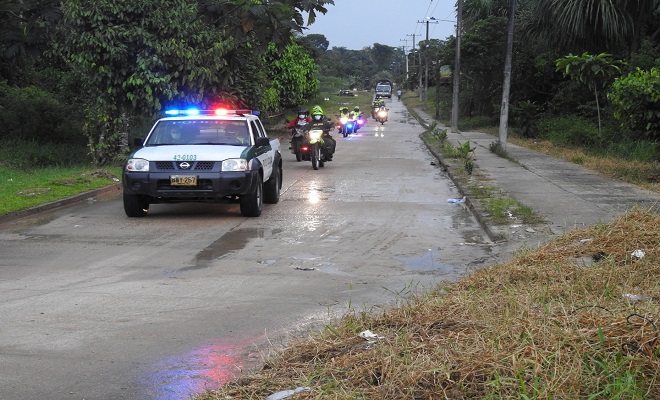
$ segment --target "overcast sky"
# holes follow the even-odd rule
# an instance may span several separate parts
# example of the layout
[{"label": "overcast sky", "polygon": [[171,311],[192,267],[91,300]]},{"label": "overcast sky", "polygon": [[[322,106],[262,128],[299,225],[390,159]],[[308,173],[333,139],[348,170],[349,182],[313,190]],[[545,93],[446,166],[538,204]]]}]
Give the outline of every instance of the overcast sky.
[{"label": "overcast sky", "polygon": [[[426,38],[426,23],[418,23],[418,21],[425,21],[427,17],[434,17],[437,23],[429,23],[429,39],[444,39],[455,34],[455,25],[456,15],[455,8],[456,0],[334,0],[335,6],[329,5],[327,14],[318,14],[316,21],[304,34],[312,33],[325,35],[329,42],[329,48],[336,47],[343,47],[354,50],[359,50],[377,43],[394,47],[406,46],[408,52],[413,44],[413,33],[415,37],[415,45]],[[442,21],[448,20],[453,22]]]}]

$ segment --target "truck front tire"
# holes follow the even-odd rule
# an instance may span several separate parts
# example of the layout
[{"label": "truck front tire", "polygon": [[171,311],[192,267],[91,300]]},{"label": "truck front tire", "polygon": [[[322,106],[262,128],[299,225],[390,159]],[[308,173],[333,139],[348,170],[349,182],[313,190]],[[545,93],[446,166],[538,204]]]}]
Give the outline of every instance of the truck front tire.
[{"label": "truck front tire", "polygon": [[123,196],[123,200],[124,208],[125,212],[128,217],[142,217],[146,216],[149,208],[149,203],[144,196],[124,193]]},{"label": "truck front tire", "polygon": [[249,194],[242,195],[240,198],[240,210],[242,215],[246,217],[260,217],[263,207],[263,181],[261,175],[257,174],[257,179],[256,186],[253,193]]}]

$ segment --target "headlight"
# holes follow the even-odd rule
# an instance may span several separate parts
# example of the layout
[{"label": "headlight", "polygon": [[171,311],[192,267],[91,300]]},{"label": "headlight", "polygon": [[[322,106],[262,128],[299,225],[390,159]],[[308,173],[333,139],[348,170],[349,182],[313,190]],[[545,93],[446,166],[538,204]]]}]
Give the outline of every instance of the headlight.
[{"label": "headlight", "polygon": [[125,168],[127,171],[142,172],[149,172],[149,161],[144,159],[134,158],[128,160]]},{"label": "headlight", "polygon": [[323,131],[321,130],[311,130],[309,135],[311,139],[317,139],[321,138]]},{"label": "headlight", "polygon": [[237,171],[245,171],[249,170],[249,165],[247,159],[227,159],[222,162],[222,172]]},{"label": "headlight", "polygon": [[381,111],[377,114],[381,117],[385,117],[387,116],[387,112],[383,111]]},{"label": "headlight", "polygon": [[346,124],[348,122],[348,118],[346,117],[342,117],[340,120],[341,124]]}]

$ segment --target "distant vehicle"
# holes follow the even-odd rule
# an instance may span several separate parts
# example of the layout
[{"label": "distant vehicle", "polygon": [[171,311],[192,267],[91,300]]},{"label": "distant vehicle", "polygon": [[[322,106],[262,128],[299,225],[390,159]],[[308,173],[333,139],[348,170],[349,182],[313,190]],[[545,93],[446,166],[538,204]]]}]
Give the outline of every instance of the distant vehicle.
[{"label": "distant vehicle", "polygon": [[354,97],[355,95],[351,90],[343,89],[341,89],[338,94],[340,96],[349,96]]},{"label": "distant vehicle", "polygon": [[393,85],[391,81],[386,79],[382,79],[377,81],[375,88],[375,96],[377,99],[386,97],[392,99],[392,89]]}]

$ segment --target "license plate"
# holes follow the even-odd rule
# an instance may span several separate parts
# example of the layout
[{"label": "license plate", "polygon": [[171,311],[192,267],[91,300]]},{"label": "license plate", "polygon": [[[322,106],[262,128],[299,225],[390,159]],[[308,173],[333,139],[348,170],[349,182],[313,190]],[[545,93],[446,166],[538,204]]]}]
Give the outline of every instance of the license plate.
[{"label": "license plate", "polygon": [[191,175],[171,175],[170,178],[172,187],[173,186],[196,186],[197,184],[197,176]]}]

